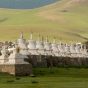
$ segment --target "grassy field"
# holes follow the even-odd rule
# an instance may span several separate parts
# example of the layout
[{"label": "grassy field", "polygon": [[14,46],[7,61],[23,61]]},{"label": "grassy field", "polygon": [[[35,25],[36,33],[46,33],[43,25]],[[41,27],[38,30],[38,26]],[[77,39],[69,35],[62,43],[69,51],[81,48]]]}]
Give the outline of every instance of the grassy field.
[{"label": "grassy field", "polygon": [[54,68],[50,69],[46,68],[36,68],[38,69],[34,69],[34,73],[36,74],[36,77],[14,77],[9,75],[1,74],[0,75],[0,88],[88,88],[88,69],[84,68]]},{"label": "grassy field", "polygon": [[77,0],[60,0],[62,1],[57,0],[59,1],[55,3],[50,5],[45,6],[40,8],[23,10],[17,9],[19,10],[13,9],[5,9],[1,8],[0,11],[0,39],[1,41],[6,40],[16,40],[16,38],[18,38],[20,32],[24,32],[26,38],[28,39],[29,37],[30,32],[34,32],[34,38],[38,39],[37,38],[37,37],[39,34],[39,33],[44,36],[44,37],[48,35],[50,38],[51,41],[55,36],[57,39],[57,41],[62,40],[60,41],[69,42],[75,42],[79,41],[84,42],[88,37],[88,17],[87,19],[88,13],[88,1],[86,0],[83,2],[77,2]]}]

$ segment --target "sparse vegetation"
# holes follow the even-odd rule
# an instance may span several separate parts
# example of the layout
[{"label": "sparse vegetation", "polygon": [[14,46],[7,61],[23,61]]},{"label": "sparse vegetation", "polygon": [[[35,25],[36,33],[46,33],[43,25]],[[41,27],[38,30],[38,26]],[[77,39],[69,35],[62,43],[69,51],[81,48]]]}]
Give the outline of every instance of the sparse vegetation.
[{"label": "sparse vegetation", "polygon": [[7,80],[7,83],[12,83],[16,81],[13,80]]},{"label": "sparse vegetation", "polygon": [[38,83],[39,83],[39,82],[35,80],[31,80],[31,83],[35,84]]}]

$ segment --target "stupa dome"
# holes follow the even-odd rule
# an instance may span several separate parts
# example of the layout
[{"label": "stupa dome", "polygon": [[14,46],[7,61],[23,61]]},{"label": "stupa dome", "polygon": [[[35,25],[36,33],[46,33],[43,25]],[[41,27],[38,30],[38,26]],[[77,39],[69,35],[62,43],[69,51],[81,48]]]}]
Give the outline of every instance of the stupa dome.
[{"label": "stupa dome", "polygon": [[53,43],[51,45],[52,49],[54,52],[58,52],[58,44],[56,44],[56,40],[54,39]]},{"label": "stupa dome", "polygon": [[46,41],[44,43],[44,48],[46,51],[50,51],[51,49],[51,43],[48,42],[48,38],[46,36]]},{"label": "stupa dome", "polygon": [[26,41],[23,37],[23,33],[21,33],[20,37],[17,41],[18,46],[22,49],[27,49],[26,42]]},{"label": "stupa dome", "polygon": [[36,42],[37,41],[33,40],[33,35],[31,33],[30,40],[28,42],[28,49],[36,49]]},{"label": "stupa dome", "polygon": [[43,37],[41,41],[40,39],[40,35],[38,41],[36,41],[36,49],[41,50],[45,49],[44,48],[44,46]]}]

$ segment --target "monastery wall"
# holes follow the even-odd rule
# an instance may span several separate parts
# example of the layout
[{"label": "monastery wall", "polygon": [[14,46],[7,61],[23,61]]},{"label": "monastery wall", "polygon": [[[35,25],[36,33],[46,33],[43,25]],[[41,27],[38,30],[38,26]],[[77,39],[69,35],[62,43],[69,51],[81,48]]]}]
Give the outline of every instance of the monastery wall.
[{"label": "monastery wall", "polygon": [[48,39],[47,37],[46,40],[43,40],[43,37],[41,41],[40,37],[39,40],[33,40],[33,38],[32,33],[30,39],[28,40],[24,39],[23,34],[22,32],[20,36],[20,37],[15,43],[11,42],[10,43],[6,42],[8,43],[3,43],[2,47],[1,45],[0,54],[1,52],[0,59],[0,72],[6,72],[13,75],[31,75],[32,73],[32,66],[35,67],[61,67],[59,66],[66,67],[82,67],[80,66],[88,67],[88,49],[87,49],[85,44],[79,43],[66,44],[64,43],[56,43],[55,38],[54,40],[51,44]]},{"label": "monastery wall", "polygon": [[34,56],[36,55],[33,55],[29,56],[29,59],[25,60],[32,64],[33,67],[61,67],[59,66],[63,67],[67,66],[68,67],[80,67],[85,66],[83,67],[88,67],[88,58],[74,57],[75,58],[69,57],[57,57],[53,56],[55,57],[51,56],[43,56],[45,55],[41,56],[38,55]]}]

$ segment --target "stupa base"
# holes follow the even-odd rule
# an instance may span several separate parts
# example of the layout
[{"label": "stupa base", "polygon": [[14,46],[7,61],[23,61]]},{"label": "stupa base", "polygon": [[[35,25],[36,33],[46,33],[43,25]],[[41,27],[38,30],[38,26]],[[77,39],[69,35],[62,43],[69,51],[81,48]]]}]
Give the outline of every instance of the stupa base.
[{"label": "stupa base", "polygon": [[33,74],[32,73],[32,68],[31,64],[14,64],[16,65],[12,64],[3,64],[5,65],[0,65],[0,72],[2,72],[10,74],[16,76],[25,76]]}]

